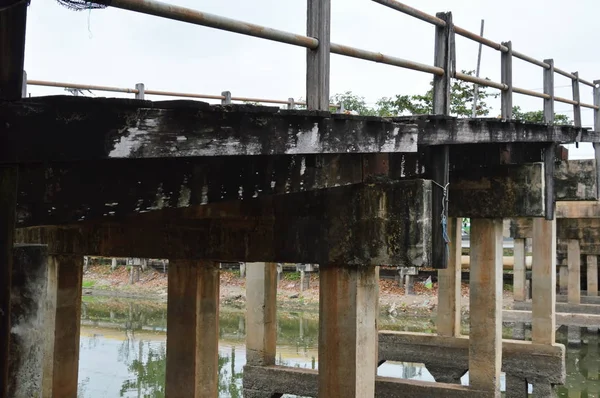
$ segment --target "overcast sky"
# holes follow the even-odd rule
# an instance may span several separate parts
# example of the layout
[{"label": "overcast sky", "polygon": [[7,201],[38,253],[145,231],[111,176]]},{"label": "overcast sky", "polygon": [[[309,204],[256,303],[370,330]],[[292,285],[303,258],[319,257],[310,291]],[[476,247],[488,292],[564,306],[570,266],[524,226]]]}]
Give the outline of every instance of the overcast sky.
[{"label": "overcast sky", "polygon": [[[305,49],[260,39],[117,9],[72,11],[51,0],[35,0],[29,6],[25,66],[29,79],[59,81],[133,88],[135,83],[142,82],[150,89],[215,94],[227,90],[238,96],[281,99],[305,97]],[[514,49],[540,60],[553,58],[557,67],[571,72],[579,71],[582,78],[589,80],[600,79],[600,64],[595,27],[600,10],[598,0],[507,0],[501,1],[431,0],[407,1],[407,4],[431,14],[441,11],[452,11],[455,24],[475,32],[479,32],[481,19],[485,20],[485,36],[495,41],[512,41]],[[332,0],[331,41],[427,64],[433,64],[434,30],[433,26],[368,0]],[[362,96],[372,105],[379,97],[422,93],[427,90],[432,75],[332,54],[331,63],[331,94],[350,91]],[[168,0],[169,3],[301,34],[306,34],[306,0]],[[513,59],[513,85],[542,92],[542,68]],[[457,35],[457,69],[475,69],[478,44]],[[484,46],[480,75],[500,82],[500,54]],[[542,110],[542,99],[515,94],[513,103],[527,110]],[[562,97],[571,98],[570,80],[555,74],[555,94]],[[579,149],[570,148],[570,158],[592,158],[591,145],[581,145]],[[64,94],[62,89],[29,86],[31,95]],[[581,85],[581,101],[592,103],[592,88]],[[593,119],[592,109],[582,109],[583,126],[592,126]],[[572,106],[557,102],[555,111],[573,117]],[[494,109],[492,116],[499,114],[499,100],[490,102]],[[121,96],[117,94],[96,91],[95,96]]]}]

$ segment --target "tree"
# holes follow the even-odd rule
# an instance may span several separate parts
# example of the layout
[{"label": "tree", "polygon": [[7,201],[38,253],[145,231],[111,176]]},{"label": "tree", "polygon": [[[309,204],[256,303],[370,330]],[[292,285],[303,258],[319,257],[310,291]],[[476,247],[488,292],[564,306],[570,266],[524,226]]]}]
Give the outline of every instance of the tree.
[{"label": "tree", "polygon": [[362,97],[355,95],[350,91],[344,92],[346,93],[336,94],[331,98],[330,103],[335,104],[341,104],[346,111],[356,111],[359,115],[371,116],[378,115],[378,111],[370,107],[366,103],[364,97]]},{"label": "tree", "polygon": [[[512,118],[516,120],[537,123],[544,123],[544,115],[542,110],[536,111],[523,112],[519,106],[514,106],[512,112]],[[554,125],[572,125],[573,121],[567,116],[562,114],[558,114],[554,113]]]}]

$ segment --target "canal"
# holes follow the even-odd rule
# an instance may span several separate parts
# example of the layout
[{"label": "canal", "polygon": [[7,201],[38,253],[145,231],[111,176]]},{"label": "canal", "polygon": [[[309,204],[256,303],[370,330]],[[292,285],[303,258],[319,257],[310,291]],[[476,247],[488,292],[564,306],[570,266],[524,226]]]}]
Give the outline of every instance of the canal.
[{"label": "canal", "polygon": [[[166,303],[115,298],[85,297],[82,307],[78,398],[123,397],[155,398],[164,397],[166,353]],[[599,373],[600,365],[600,351],[598,341],[598,331],[585,328],[561,327],[557,332],[557,340],[567,346],[567,383],[558,389],[560,397],[598,398],[600,391]],[[277,364],[317,369],[318,315],[316,310],[278,311],[277,340]],[[221,306],[219,352],[219,398],[242,398],[242,371],[245,361],[245,325],[244,310],[240,308]],[[382,314],[379,321],[380,329],[435,333],[434,321],[428,317],[390,316]],[[379,366],[378,375],[433,381],[434,379],[422,365],[413,363],[387,363]],[[531,332],[528,325],[504,324],[503,338],[530,339]],[[462,384],[468,384],[468,374],[462,378]],[[463,333],[468,333],[467,324],[463,328]],[[501,381],[504,391],[504,374]]]}]

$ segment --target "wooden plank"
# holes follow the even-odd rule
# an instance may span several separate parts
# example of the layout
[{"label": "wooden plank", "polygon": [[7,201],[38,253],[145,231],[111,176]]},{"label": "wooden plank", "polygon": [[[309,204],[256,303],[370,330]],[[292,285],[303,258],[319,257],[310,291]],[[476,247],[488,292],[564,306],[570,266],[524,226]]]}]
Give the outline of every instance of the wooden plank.
[{"label": "wooden plank", "polygon": [[447,269],[438,270],[438,303],[436,320],[437,334],[441,336],[460,336],[461,327],[461,273],[462,269],[461,264],[462,242],[462,218],[452,218],[448,220],[448,235],[450,239],[449,250],[449,260]]},{"label": "wooden plank", "polygon": [[533,223],[533,253],[532,276],[532,342],[539,344],[554,344],[555,339],[556,309],[555,311],[556,298],[556,220],[547,220],[540,218],[534,218]]},{"label": "wooden plank", "polygon": [[473,388],[490,392],[496,396],[500,396],[500,377],[502,357],[502,219],[471,219],[471,250],[470,254],[472,265],[470,269],[470,322],[469,345],[469,385]]},{"label": "wooden plank", "polygon": [[0,290],[0,381],[0,397],[7,397],[8,395],[9,353],[10,340],[11,294],[10,283],[5,283],[12,280],[13,248],[15,220],[15,210],[17,193],[18,171],[16,167],[0,167],[0,262],[0,280],[5,281]]},{"label": "wooden plank", "polygon": [[307,3],[307,36],[316,38],[319,42],[317,48],[313,50],[307,48],[307,71],[306,88],[307,108],[316,110],[329,111],[329,105],[330,62],[330,26],[331,4],[330,0],[309,0]]},{"label": "wooden plank", "polygon": [[202,259],[218,261],[271,261],[275,262],[365,264],[390,264],[406,266],[424,266],[430,264],[431,237],[431,183],[425,180],[376,182],[284,195],[277,195],[227,203],[161,211],[123,218],[117,223],[82,223],[77,226],[19,230],[19,241],[35,243],[51,242],[50,253],[81,253],[85,255],[103,253],[109,257],[169,258],[180,259]]},{"label": "wooden plank", "polygon": [[512,71],[512,44],[510,41],[502,43],[507,49],[507,52],[501,52],[501,82],[509,88],[501,92],[501,114],[503,119],[512,119],[513,96]]},{"label": "wooden plank", "polygon": [[568,243],[568,302],[571,304],[580,304],[580,286],[581,282],[580,273],[581,264],[580,263],[580,249],[578,240],[571,239]]},{"label": "wooden plank", "polygon": [[506,165],[453,172],[450,176],[449,195],[451,199],[449,205],[449,216],[454,217],[491,218],[532,217],[538,217],[546,215],[545,205],[544,166],[540,163],[519,165]]}]

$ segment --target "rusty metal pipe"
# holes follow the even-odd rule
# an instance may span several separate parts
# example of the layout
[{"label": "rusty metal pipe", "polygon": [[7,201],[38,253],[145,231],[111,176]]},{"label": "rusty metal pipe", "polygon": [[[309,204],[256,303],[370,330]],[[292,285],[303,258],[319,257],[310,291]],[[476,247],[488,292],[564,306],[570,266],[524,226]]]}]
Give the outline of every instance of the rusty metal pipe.
[{"label": "rusty metal pipe", "polygon": [[221,100],[225,98],[223,95],[213,95],[201,94],[189,93],[175,92],[155,90],[149,90],[148,89],[144,90],[144,94],[153,95],[167,96],[182,97],[193,98],[210,99]]},{"label": "rusty metal pipe", "polygon": [[600,109],[600,106],[584,103],[580,103],[579,105],[586,108],[593,109],[597,110]]},{"label": "rusty metal pipe", "polygon": [[579,105],[579,103],[580,102],[569,99],[561,97],[555,96],[554,95],[554,100],[560,102],[569,104],[574,105]]},{"label": "rusty metal pipe", "polygon": [[454,26],[455,33],[461,36],[465,37],[494,49],[499,51],[506,52],[508,51],[508,48],[499,43],[493,41],[483,37],[477,34],[457,26]]},{"label": "rusty metal pipe", "polygon": [[91,85],[72,83],[57,82],[36,80],[32,80],[28,79],[27,82],[28,85],[45,86],[51,87],[72,88],[87,90],[108,91],[114,92],[131,93],[138,93],[138,89],[122,88],[105,86]]},{"label": "rusty metal pipe", "polygon": [[455,78],[461,80],[473,83],[484,86],[491,87],[498,89],[503,91],[508,90],[508,85],[500,83],[489,80],[468,75],[462,73],[456,72],[455,74]]},{"label": "rusty metal pipe", "polygon": [[[270,28],[242,21],[232,19],[187,8],[161,2],[154,0],[111,0],[110,6],[113,7],[179,21],[218,29],[242,34],[312,49],[316,49],[319,43],[317,39],[310,37]],[[102,0],[89,0],[94,3],[103,4]]]},{"label": "rusty metal pipe", "polygon": [[513,56],[522,60],[533,64],[541,67],[545,69],[549,69],[550,65],[544,62],[535,59],[519,52],[513,50]]},{"label": "rusty metal pipe", "polygon": [[372,61],[400,67],[429,73],[440,76],[444,75],[444,69],[437,67],[419,63],[387,55],[378,52],[374,52],[357,48],[333,43],[330,43],[330,52],[333,53],[350,57]]},{"label": "rusty metal pipe", "polygon": [[541,93],[513,86],[513,92],[526,95],[540,98],[549,99],[552,97],[549,94]]},{"label": "rusty metal pipe", "polygon": [[421,11],[409,6],[399,2],[395,0],[372,0],[377,3],[391,8],[416,18],[440,27],[446,27],[446,22],[439,18]]}]

